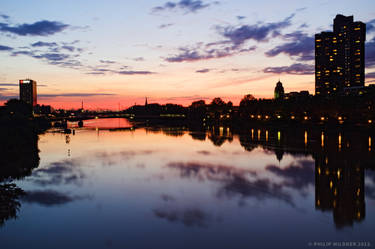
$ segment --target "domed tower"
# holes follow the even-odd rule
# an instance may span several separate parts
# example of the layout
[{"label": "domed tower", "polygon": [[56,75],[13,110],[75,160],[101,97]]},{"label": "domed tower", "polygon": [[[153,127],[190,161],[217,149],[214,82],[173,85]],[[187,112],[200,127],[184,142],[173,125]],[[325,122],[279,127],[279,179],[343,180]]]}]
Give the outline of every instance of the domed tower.
[{"label": "domed tower", "polygon": [[284,89],[282,83],[279,81],[281,80],[279,80],[276,85],[274,92],[274,97],[276,100],[279,99],[283,99],[284,97]]}]

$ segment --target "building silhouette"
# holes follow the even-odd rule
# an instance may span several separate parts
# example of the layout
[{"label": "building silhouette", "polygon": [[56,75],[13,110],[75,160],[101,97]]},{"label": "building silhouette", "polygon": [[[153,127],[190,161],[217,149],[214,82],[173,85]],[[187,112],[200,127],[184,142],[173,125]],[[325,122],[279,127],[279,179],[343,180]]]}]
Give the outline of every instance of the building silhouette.
[{"label": "building silhouette", "polygon": [[30,105],[34,107],[37,105],[37,86],[36,81],[29,79],[25,79],[27,80],[19,80],[19,89],[20,93],[19,95],[21,100]]},{"label": "building silhouette", "polygon": [[342,92],[347,88],[359,88],[364,87],[365,77],[364,71],[365,67],[365,59],[364,55],[366,34],[366,24],[358,21],[354,22],[352,16],[337,15],[334,20],[333,32],[322,32],[315,35],[315,91],[316,95],[325,96],[334,95]]},{"label": "building silhouette", "polygon": [[279,81],[281,80],[279,80],[276,85],[274,92],[274,98],[277,99],[283,99],[284,97],[284,89],[282,83]]}]

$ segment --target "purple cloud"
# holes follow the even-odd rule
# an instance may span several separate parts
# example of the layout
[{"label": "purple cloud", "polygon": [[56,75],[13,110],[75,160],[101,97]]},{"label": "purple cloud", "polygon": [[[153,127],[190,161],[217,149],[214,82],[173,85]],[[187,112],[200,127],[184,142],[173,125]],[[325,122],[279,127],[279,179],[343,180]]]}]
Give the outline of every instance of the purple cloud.
[{"label": "purple cloud", "polygon": [[0,45],[0,51],[10,51],[14,49],[11,47]]},{"label": "purple cloud", "polygon": [[279,22],[269,23],[264,24],[246,25],[242,25],[238,27],[231,26],[223,27],[218,26],[217,29],[220,34],[231,41],[235,46],[241,45],[248,40],[254,40],[258,42],[262,42],[267,41],[269,37],[274,37],[280,35],[280,30],[287,27],[291,25],[291,20],[295,14],[290,15],[290,16]]},{"label": "purple cloud", "polygon": [[257,48],[254,46],[245,49],[241,49],[235,46],[229,46],[216,48],[212,48],[209,46],[203,46],[199,45],[194,48],[185,48],[183,47],[179,48],[180,53],[166,58],[164,59],[168,62],[192,62],[202,60],[214,59],[233,56],[240,53],[249,52],[253,51]]},{"label": "purple cloud", "polygon": [[218,2],[217,1],[212,3],[203,3],[203,1],[199,0],[181,0],[178,2],[166,2],[164,5],[155,7],[152,10],[152,12],[158,12],[163,11],[180,9],[186,11],[186,13],[193,13],[197,12],[197,11],[208,7],[213,4],[218,4]]},{"label": "purple cloud", "polygon": [[299,31],[289,34],[283,36],[284,38],[292,41],[285,43],[274,48],[266,52],[265,55],[269,57],[273,57],[283,53],[289,56],[293,57],[297,57],[297,61],[309,61],[314,59],[314,38],[304,33]]},{"label": "purple cloud", "polygon": [[202,69],[194,71],[197,73],[207,73],[211,71],[212,70],[205,68],[207,69]]},{"label": "purple cloud", "polygon": [[268,67],[263,70],[264,73],[269,73],[280,74],[284,73],[288,74],[301,75],[309,75],[314,74],[315,70],[314,65],[297,63],[289,66],[272,67]]},{"label": "purple cloud", "polygon": [[36,42],[30,45],[33,47],[52,47],[57,46],[57,43],[53,42],[45,42],[40,41]]},{"label": "purple cloud", "polygon": [[372,39],[372,40],[366,43],[365,52],[365,59],[366,67],[369,68],[370,68],[375,66],[375,38]]},{"label": "purple cloud", "polygon": [[32,24],[22,24],[14,26],[9,26],[9,24],[5,23],[0,23],[0,32],[6,32],[22,36],[28,36],[26,35],[35,36],[45,36],[52,35],[56,33],[60,32],[70,26],[68,25],[60,22],[43,20],[44,21],[39,21]]}]

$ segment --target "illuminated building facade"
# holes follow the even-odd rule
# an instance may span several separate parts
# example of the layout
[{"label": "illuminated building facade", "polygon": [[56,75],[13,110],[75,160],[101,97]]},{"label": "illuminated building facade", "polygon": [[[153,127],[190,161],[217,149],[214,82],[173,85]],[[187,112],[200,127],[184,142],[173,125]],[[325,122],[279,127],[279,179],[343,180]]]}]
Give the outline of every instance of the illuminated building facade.
[{"label": "illuminated building facade", "polygon": [[322,32],[315,35],[315,91],[316,95],[327,96],[340,93],[346,88],[363,87],[365,80],[365,59],[364,55],[365,50],[366,28],[366,24],[358,21],[354,22],[352,16],[337,15],[334,20],[333,32]]},{"label": "illuminated building facade", "polygon": [[25,79],[27,80],[19,80],[19,89],[20,93],[19,95],[21,100],[28,104],[33,106],[34,108],[37,104],[37,88],[36,81],[29,79]]}]

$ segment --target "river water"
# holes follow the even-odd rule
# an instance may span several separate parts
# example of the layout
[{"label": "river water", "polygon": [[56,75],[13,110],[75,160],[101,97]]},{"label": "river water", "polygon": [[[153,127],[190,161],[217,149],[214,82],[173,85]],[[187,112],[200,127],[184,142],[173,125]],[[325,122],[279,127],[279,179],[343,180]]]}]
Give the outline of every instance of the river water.
[{"label": "river water", "polygon": [[10,181],[27,193],[20,197],[16,217],[3,218],[3,223],[0,227],[0,248],[164,248],[337,248],[332,244],[345,242],[360,243],[354,248],[373,248],[375,244],[375,157],[374,150],[375,136],[365,131],[286,130],[260,127],[234,131],[227,127],[209,127],[207,131],[192,131],[182,127],[167,128],[149,127],[130,130],[112,130],[114,128],[131,126],[125,119],[86,120],[83,128],[76,128],[73,136],[49,131],[41,135],[36,143],[40,160],[31,167],[31,173]]}]

